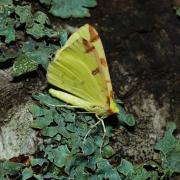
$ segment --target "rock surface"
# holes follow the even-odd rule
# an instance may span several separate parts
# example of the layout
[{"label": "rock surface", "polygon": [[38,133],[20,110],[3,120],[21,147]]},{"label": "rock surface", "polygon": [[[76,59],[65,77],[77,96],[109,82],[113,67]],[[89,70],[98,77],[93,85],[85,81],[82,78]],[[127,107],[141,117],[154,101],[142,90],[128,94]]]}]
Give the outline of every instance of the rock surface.
[{"label": "rock surface", "polygon": [[7,160],[11,158],[16,157],[20,155],[28,155],[33,154],[36,150],[38,145],[41,141],[37,136],[37,132],[31,128],[31,124],[33,120],[32,114],[30,113],[30,109],[33,102],[30,94],[28,94],[28,86],[29,82],[21,81],[17,82],[13,82],[10,73],[9,69],[4,70],[0,70],[0,160]]}]

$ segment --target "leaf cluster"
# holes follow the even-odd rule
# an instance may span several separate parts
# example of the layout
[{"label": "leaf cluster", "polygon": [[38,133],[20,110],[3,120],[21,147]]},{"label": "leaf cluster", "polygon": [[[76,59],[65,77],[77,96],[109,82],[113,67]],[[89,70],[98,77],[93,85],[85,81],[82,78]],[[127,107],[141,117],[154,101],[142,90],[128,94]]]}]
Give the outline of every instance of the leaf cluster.
[{"label": "leaf cluster", "polygon": [[[167,129],[163,138],[159,139],[155,147],[156,150],[160,151],[161,163],[159,163],[152,161],[145,162],[139,165],[134,164],[124,159],[122,159],[119,165],[115,166],[109,163],[108,159],[113,156],[115,152],[109,144],[111,133],[111,127],[106,126],[107,133],[105,138],[103,141],[103,129],[101,125],[99,125],[91,131],[84,143],[83,141],[86,134],[89,129],[96,121],[94,117],[90,115],[75,112],[75,109],[68,109],[60,106],[64,106],[63,102],[53,98],[46,94],[40,94],[33,97],[41,104],[33,104],[31,111],[35,119],[31,127],[39,131],[39,135],[43,138],[43,143],[40,147],[39,152],[40,155],[36,158],[30,160],[30,164],[25,166],[25,165],[17,163],[17,165],[11,162],[5,162],[0,165],[0,170],[5,173],[1,175],[3,178],[14,175],[19,175],[23,180],[33,178],[38,180],[49,179],[70,179],[68,178],[87,180],[85,179],[100,180],[98,179],[123,180],[127,179],[130,180],[143,180],[150,179],[154,180],[161,179],[166,179],[174,174],[180,172],[180,163],[179,159],[180,155],[180,141],[175,138],[172,134],[175,129],[175,124],[173,123],[168,124]],[[102,146],[102,153],[100,153],[100,149]]]},{"label": "leaf cluster", "polygon": [[[53,26],[48,17],[44,12],[40,10],[36,10],[30,2],[24,1],[0,0],[0,59],[0,63],[14,60],[12,71],[12,76],[16,77],[35,70],[36,70],[40,64],[45,70],[47,68],[48,62],[51,58],[56,50],[59,46],[64,44],[67,39],[68,34],[66,30],[61,27],[58,28]],[[74,3],[70,1],[41,1],[40,3],[44,4],[49,7],[51,6],[52,12],[54,12],[54,8],[58,5],[58,9],[62,14],[63,19],[63,14],[68,12],[72,13],[71,8],[75,9],[79,12],[82,11],[84,12],[84,16],[88,14],[89,10],[84,7],[91,7],[96,4],[95,1],[82,0],[84,1],[73,1],[77,3]],[[60,5],[62,7],[59,9]],[[77,6],[79,8],[74,8]]]}]

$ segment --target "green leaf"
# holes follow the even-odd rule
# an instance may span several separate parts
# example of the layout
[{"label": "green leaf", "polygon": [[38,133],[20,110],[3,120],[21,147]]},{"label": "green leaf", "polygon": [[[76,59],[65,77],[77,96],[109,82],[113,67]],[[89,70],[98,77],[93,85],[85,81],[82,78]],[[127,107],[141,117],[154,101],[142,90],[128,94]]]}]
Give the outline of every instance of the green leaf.
[{"label": "green leaf", "polygon": [[75,171],[75,179],[82,180],[87,180],[89,177],[89,173],[86,173],[84,170],[84,168],[77,167]]},{"label": "green leaf", "polygon": [[42,104],[53,106],[63,105],[65,104],[61,101],[55,98],[54,98],[48,94],[39,93],[39,94],[33,96],[33,98],[34,98],[39,101],[40,101],[41,105]]},{"label": "green leaf", "polygon": [[92,138],[86,138],[85,143],[83,143],[82,148],[83,154],[85,155],[89,155],[93,153],[94,153],[95,149],[96,149],[94,144],[95,144]]},{"label": "green leaf", "polygon": [[47,109],[44,109],[37,105],[33,104],[31,108],[31,110],[30,110],[33,115],[33,116],[37,117],[45,115],[47,113]]},{"label": "green leaf", "polygon": [[88,168],[89,168],[94,171],[96,170],[97,166],[96,166],[98,161],[99,161],[103,158],[99,155],[95,154],[92,155],[94,156],[90,156],[88,160],[88,162],[86,166]]},{"label": "green leaf", "polygon": [[128,161],[124,159],[123,160],[122,158],[121,163],[117,168],[118,171],[125,176],[129,176],[134,173],[134,168],[131,162]]},{"label": "green leaf", "polygon": [[0,0],[0,6],[5,5],[11,5],[13,3],[12,0]]},{"label": "green leaf", "polygon": [[46,163],[48,163],[47,159],[39,158],[35,158],[37,159],[32,159],[31,162],[32,167],[33,166],[37,166],[37,165],[41,166]]},{"label": "green leaf", "polygon": [[72,123],[73,124],[68,124],[66,127],[68,131],[73,132],[75,132],[73,133],[77,132],[77,130],[76,126]]},{"label": "green leaf", "polygon": [[15,13],[19,16],[19,20],[20,24],[26,23],[28,25],[32,24],[32,18],[33,16],[31,12],[31,5],[27,5],[21,6],[18,5],[15,9]]},{"label": "green leaf", "polygon": [[43,175],[37,174],[39,175],[35,174],[32,176],[37,180],[44,180]]},{"label": "green leaf", "polygon": [[180,140],[178,140],[174,137],[172,133],[176,128],[176,126],[174,122],[170,122],[167,124],[166,131],[164,137],[157,142],[155,146],[155,149],[160,151],[160,155],[162,163],[162,166],[168,174],[170,176],[175,172],[180,172]]},{"label": "green leaf", "polygon": [[[15,41],[16,37],[15,34],[15,30],[14,28],[15,22],[13,18],[10,18],[10,16],[14,11],[14,7],[12,3],[12,1],[6,1],[2,0],[1,2],[0,0],[0,36],[4,36],[5,38],[5,43],[9,43],[13,41]],[[1,41],[1,44],[4,44],[4,42],[2,43]]]},{"label": "green leaf", "polygon": [[47,27],[47,25],[50,25],[49,19],[47,15],[44,13],[40,11],[38,11],[34,14],[31,13],[31,7],[30,5],[26,5],[24,6],[18,6],[15,8],[15,12],[19,17],[19,25],[17,22],[17,26],[24,23],[26,24],[26,32],[31,35],[37,39],[41,38],[45,36],[52,37],[58,37],[59,33],[51,28]]},{"label": "green leaf", "polygon": [[87,164],[87,160],[86,157],[81,154],[76,154],[70,158],[67,162],[65,169],[65,172],[70,176],[74,177],[74,175],[76,172],[76,170],[79,170],[84,171],[84,167],[85,168]]},{"label": "green leaf", "polygon": [[71,112],[70,112],[66,114],[65,122],[75,122],[76,116],[76,114]]},{"label": "green leaf", "polygon": [[41,38],[46,35],[44,31],[44,25],[42,24],[35,23],[31,26],[33,27],[31,27],[26,30],[26,32],[36,38],[36,39]]},{"label": "green leaf", "polygon": [[54,119],[54,115],[55,111],[53,109],[47,110],[49,109],[44,109],[36,105],[33,105],[31,109],[31,112],[36,118],[35,122],[34,120],[31,126],[34,128],[42,129],[42,128],[46,127],[52,123]]},{"label": "green leaf", "polygon": [[36,22],[42,24],[50,24],[49,19],[47,15],[41,11],[37,11],[34,15],[33,19],[35,23]]},{"label": "green leaf", "polygon": [[60,39],[60,43],[61,47],[64,46],[68,38],[68,34],[66,30],[62,29],[61,31],[60,29],[59,35]]},{"label": "green leaf", "polygon": [[42,24],[36,23],[35,22],[32,26],[32,27],[27,28],[26,32],[31,35],[37,39],[41,38],[45,36],[52,37],[56,37],[60,34],[59,33],[54,31],[53,29],[47,28]]},{"label": "green leaf", "polygon": [[128,175],[128,180],[146,180],[150,178],[151,177],[151,173],[150,172],[146,172],[148,171],[141,166],[138,166],[134,168],[134,173],[129,176]]},{"label": "green leaf", "polygon": [[[77,130],[78,134],[83,137],[84,137],[89,129],[88,128],[87,123],[79,122],[78,121],[76,122]],[[91,134],[93,131],[92,129]],[[90,127],[89,126],[89,128],[90,128]]]},{"label": "green leaf", "polygon": [[64,137],[68,139],[69,137],[70,139],[70,134],[67,130],[64,124],[62,123],[60,123],[57,128],[58,128],[58,132]]},{"label": "green leaf", "polygon": [[22,173],[22,179],[25,180],[30,178],[33,177],[33,170],[30,168],[25,168]]},{"label": "green leaf", "polygon": [[71,153],[74,154],[78,153],[80,150],[80,149],[82,142],[81,138],[78,133],[71,133],[71,136],[68,141],[68,147],[72,148],[71,149]]},{"label": "green leaf", "polygon": [[19,174],[22,169],[24,166],[23,164],[19,163],[18,163],[7,161],[0,163],[0,170],[1,174],[3,172],[5,172],[5,174],[10,175],[15,175]]},{"label": "green leaf", "polygon": [[38,68],[38,64],[26,55],[24,54],[21,55],[16,58],[14,65],[13,63],[12,74],[15,78],[16,77],[26,73],[29,72],[36,70]]},{"label": "green leaf", "polygon": [[176,128],[174,123],[170,122],[172,123],[167,124],[167,129],[163,138],[156,143],[155,148],[155,149],[160,151],[164,153],[162,154],[165,154],[175,149],[175,148],[177,141],[173,135],[174,134],[172,134],[175,129]]},{"label": "green leaf", "polygon": [[48,16],[44,13],[40,11],[38,11],[33,15],[32,19],[32,23],[27,26],[27,28],[26,32],[31,35],[37,39],[41,38],[45,36],[52,37],[57,37],[59,36],[59,32],[54,30],[51,28],[47,27],[47,25],[51,25],[50,24]]},{"label": "green leaf", "polygon": [[168,170],[169,172],[170,170],[170,174],[176,172],[176,173],[180,173],[180,143],[179,143],[176,148],[172,151],[168,152],[166,155],[166,160],[164,160],[162,166]]},{"label": "green leaf", "polygon": [[[61,180],[60,177],[50,172],[46,172],[48,173],[43,176],[45,180],[46,179],[59,180]],[[62,180],[63,180],[63,179],[62,178]]]},{"label": "green leaf", "polygon": [[40,117],[38,118],[34,121],[33,122],[31,125],[32,128],[38,129],[42,129],[46,127],[52,122],[53,122],[53,119],[48,119],[45,117]]},{"label": "green leaf", "polygon": [[59,141],[60,143],[61,139],[61,135],[57,134],[53,139],[56,141]]},{"label": "green leaf", "polygon": [[45,151],[45,155],[47,155],[49,160],[55,164],[56,166],[61,167],[65,166],[68,160],[71,159],[71,155],[69,150],[66,145],[61,145],[63,146],[60,146],[56,148],[52,149],[54,148],[46,148]]},{"label": "green leaf", "polygon": [[53,53],[55,52],[58,47],[54,45],[50,44],[48,45],[47,46],[45,42],[36,42],[32,40],[28,41],[27,41],[23,43],[22,52],[27,56],[33,60],[37,63],[42,65],[44,69],[48,69],[47,68],[49,61],[48,61]]},{"label": "green leaf", "polygon": [[[14,24],[14,20],[12,18],[6,17],[1,16],[0,18],[0,34],[1,36],[5,36],[5,43],[9,43],[13,41],[15,41],[16,38],[15,33]],[[1,12],[0,14],[1,15]]]},{"label": "green leaf", "polygon": [[133,115],[129,114],[126,113],[122,107],[118,104],[119,109],[120,111],[117,116],[120,122],[120,123],[124,123],[129,126],[134,126],[135,124],[135,119]]},{"label": "green leaf", "polygon": [[101,159],[98,163],[97,161],[97,165],[98,169],[97,168],[98,179],[104,179],[102,178],[116,180],[121,180],[121,178],[116,170],[112,168],[112,167],[107,160],[103,159]]},{"label": "green leaf", "polygon": [[95,137],[97,138],[94,139],[96,139],[95,143],[98,147],[102,147],[103,143],[104,143],[103,138],[103,136],[99,135]]},{"label": "green leaf", "polygon": [[8,48],[4,46],[1,46],[0,61],[0,62],[4,62],[10,59],[16,58],[20,53],[19,47],[9,46]]},{"label": "green leaf", "polygon": [[[55,16],[57,16],[62,18],[77,17],[75,18],[80,17],[78,18],[89,17],[90,15],[89,10],[87,8],[91,7],[95,7],[97,4],[96,0],[75,0],[77,1],[71,0],[53,0],[51,1],[51,5],[50,12]],[[50,3],[46,1],[42,0],[41,0],[41,4],[42,3],[49,5]]]},{"label": "green leaf", "polygon": [[114,156],[115,151],[113,149],[110,145],[108,145],[104,147],[102,151],[102,156],[107,159],[111,157],[113,154]]},{"label": "green leaf", "polygon": [[53,137],[58,134],[59,130],[58,131],[58,126],[54,127],[50,126],[52,127],[47,127],[43,128],[41,132],[43,136],[46,136]]},{"label": "green leaf", "polygon": [[46,5],[50,5],[51,3],[51,1],[49,0],[39,0],[40,2],[45,4]]}]

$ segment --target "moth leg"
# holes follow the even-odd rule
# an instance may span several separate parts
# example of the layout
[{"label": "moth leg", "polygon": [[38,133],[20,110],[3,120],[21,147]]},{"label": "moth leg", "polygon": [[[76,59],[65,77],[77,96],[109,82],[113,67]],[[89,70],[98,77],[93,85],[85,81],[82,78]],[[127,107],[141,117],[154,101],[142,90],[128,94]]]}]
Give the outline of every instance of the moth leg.
[{"label": "moth leg", "polygon": [[67,105],[60,105],[48,104],[49,106],[58,107],[72,108],[83,108],[79,106]]},{"label": "moth leg", "polygon": [[76,113],[81,114],[95,114],[95,112],[81,112],[79,111]]},{"label": "moth leg", "polygon": [[103,141],[106,135],[106,130],[105,125],[102,117],[101,119],[100,117],[96,115],[96,117],[101,123],[103,127]]},{"label": "moth leg", "polygon": [[[95,115],[98,120],[94,125],[92,125],[86,134],[83,140],[83,143],[85,143],[87,137],[93,128],[95,127],[100,123],[101,123],[103,127],[103,143],[105,138],[106,132],[106,130],[105,125],[102,117],[101,119],[99,116]],[[102,153],[102,148],[103,144],[102,142],[102,146],[100,148],[100,153]]]},{"label": "moth leg", "polygon": [[102,154],[102,149],[104,142],[106,134],[106,130],[105,125],[103,119],[103,117],[101,117],[101,118],[96,115],[96,118],[100,120],[98,121],[101,122],[103,129],[103,138],[102,136],[103,139],[102,144],[100,148],[100,154]]},{"label": "moth leg", "polygon": [[87,133],[86,134],[83,140],[83,143],[85,143],[87,137],[93,128],[97,126],[101,121],[99,121],[97,122],[91,126]]}]

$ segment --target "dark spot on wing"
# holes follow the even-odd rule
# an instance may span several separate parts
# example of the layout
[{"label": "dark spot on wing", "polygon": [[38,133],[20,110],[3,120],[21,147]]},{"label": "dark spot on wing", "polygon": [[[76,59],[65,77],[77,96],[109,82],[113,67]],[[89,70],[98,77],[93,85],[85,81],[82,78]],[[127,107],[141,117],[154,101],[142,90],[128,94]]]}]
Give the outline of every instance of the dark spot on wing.
[{"label": "dark spot on wing", "polygon": [[89,25],[90,38],[90,42],[94,42],[98,40],[99,38],[99,36],[95,29],[91,26]]},{"label": "dark spot on wing", "polygon": [[92,52],[95,48],[92,44],[87,41],[88,40],[83,39],[83,44],[86,50],[86,53]]},{"label": "dark spot on wing", "polygon": [[107,96],[107,104],[110,105],[110,98],[111,97]]},{"label": "dark spot on wing", "polygon": [[100,73],[100,72],[99,68],[96,68],[96,69],[92,71],[92,75],[96,75],[96,74]]},{"label": "dark spot on wing", "polygon": [[106,83],[111,83],[111,81],[110,80],[106,80]]},{"label": "dark spot on wing", "polygon": [[104,58],[100,58],[100,61],[103,66],[107,66],[107,63],[105,59]]}]

